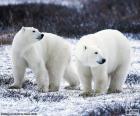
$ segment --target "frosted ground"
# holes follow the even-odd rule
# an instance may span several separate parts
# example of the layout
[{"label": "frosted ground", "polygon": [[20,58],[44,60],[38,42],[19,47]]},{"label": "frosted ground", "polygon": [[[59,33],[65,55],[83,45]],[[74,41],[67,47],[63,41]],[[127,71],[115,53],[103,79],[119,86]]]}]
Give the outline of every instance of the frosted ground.
[{"label": "frosted ground", "polygon": [[[56,116],[54,115],[63,116],[68,116],[72,115],[75,116],[84,115],[84,116],[92,114],[97,116],[100,115],[108,116],[113,115],[122,115],[134,113],[137,115],[140,115],[140,110],[139,112],[140,106],[140,41],[138,40],[134,40],[136,36],[130,35],[128,34],[131,43],[132,51],[132,61],[130,70],[125,84],[124,85],[124,89],[122,93],[118,93],[110,94],[94,97],[82,98],[84,97],[78,97],[81,92],[80,90],[65,90],[63,85],[67,85],[63,83],[62,82],[61,87],[59,92],[41,93],[37,93],[37,86],[33,77],[34,76],[30,70],[27,70],[26,75],[26,76],[28,80],[23,84],[23,88],[19,90],[11,90],[7,89],[9,85],[13,82],[13,79],[11,67],[11,59],[10,55],[11,51],[11,47],[10,45],[0,46],[0,113],[36,113],[39,115]],[[77,42],[74,39],[69,41],[73,43],[73,44]]]}]

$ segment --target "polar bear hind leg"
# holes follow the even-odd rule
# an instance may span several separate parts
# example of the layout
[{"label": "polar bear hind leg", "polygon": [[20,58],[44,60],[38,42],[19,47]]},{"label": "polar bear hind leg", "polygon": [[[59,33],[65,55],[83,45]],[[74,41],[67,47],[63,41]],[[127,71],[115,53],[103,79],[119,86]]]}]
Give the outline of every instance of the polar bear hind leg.
[{"label": "polar bear hind leg", "polygon": [[41,57],[37,54],[36,53],[34,49],[32,47],[30,50],[26,51],[25,55],[24,56],[24,57],[26,60],[29,66],[32,70],[34,73],[36,77],[38,88],[39,91],[42,92],[48,92],[49,81],[49,77],[48,72],[46,68],[45,64]]}]

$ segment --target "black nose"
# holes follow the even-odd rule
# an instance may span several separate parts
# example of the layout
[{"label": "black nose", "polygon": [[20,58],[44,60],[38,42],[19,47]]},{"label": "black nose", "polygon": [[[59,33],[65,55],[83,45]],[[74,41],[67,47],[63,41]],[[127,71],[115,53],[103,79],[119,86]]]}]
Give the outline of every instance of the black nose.
[{"label": "black nose", "polygon": [[104,64],[106,61],[106,59],[102,58],[104,59],[102,59],[99,61],[96,62],[99,64]]},{"label": "black nose", "polygon": [[41,34],[41,38],[43,38],[44,34]]},{"label": "black nose", "polygon": [[106,62],[106,59],[102,59],[102,64]]}]

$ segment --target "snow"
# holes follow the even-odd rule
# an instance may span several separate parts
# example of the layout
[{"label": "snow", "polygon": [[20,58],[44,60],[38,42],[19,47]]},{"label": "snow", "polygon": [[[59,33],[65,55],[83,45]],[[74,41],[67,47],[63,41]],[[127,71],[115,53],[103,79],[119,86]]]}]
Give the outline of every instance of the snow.
[{"label": "snow", "polygon": [[[127,112],[132,109],[137,112],[134,113],[140,113],[139,108],[140,110],[140,62],[140,41],[138,40],[134,40],[130,39],[130,41],[132,49],[132,61],[128,77],[125,84],[124,83],[124,88],[123,92],[119,93],[115,93],[98,96],[94,97],[90,97],[84,98],[78,95],[82,92],[79,90],[65,90],[64,88],[64,84],[61,85],[60,91],[57,92],[41,93],[38,92],[36,82],[34,76],[31,71],[31,70],[28,69],[26,73],[27,80],[23,83],[23,88],[19,90],[11,90],[7,89],[9,85],[13,82],[13,78],[11,66],[11,46],[9,45],[0,46],[0,113],[31,113],[35,113],[38,115],[56,116],[57,115],[72,116],[70,115],[76,116],[81,115],[85,116],[90,114],[99,116],[100,115],[106,115],[104,116],[113,115],[125,115],[126,113],[130,113],[132,112]],[[67,39],[72,43],[74,44],[78,41],[75,39]]]},{"label": "snow", "polygon": [[7,5],[11,4],[9,5],[22,4],[26,4],[24,3],[28,4],[33,3],[38,3],[51,4],[60,5],[68,7],[72,7],[80,9],[83,8],[83,5],[81,1],[79,0],[1,0],[0,3],[0,5]]}]

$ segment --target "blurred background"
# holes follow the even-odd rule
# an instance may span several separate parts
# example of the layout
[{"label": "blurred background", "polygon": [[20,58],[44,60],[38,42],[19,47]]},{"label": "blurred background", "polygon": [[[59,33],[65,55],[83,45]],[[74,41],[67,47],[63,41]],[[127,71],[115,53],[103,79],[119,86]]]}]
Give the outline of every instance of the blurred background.
[{"label": "blurred background", "polygon": [[139,33],[140,31],[140,0],[0,0],[0,36],[2,36],[2,38],[9,38],[13,37],[14,33],[18,31],[22,26],[32,26],[39,29],[41,31],[49,32],[57,34],[63,36],[67,37],[78,38],[86,34],[93,33],[100,30],[107,28],[111,28],[120,30],[121,32],[134,33]]}]

